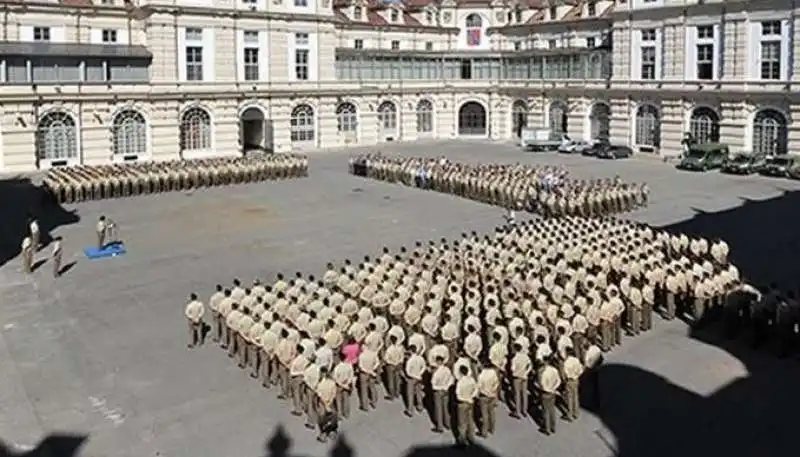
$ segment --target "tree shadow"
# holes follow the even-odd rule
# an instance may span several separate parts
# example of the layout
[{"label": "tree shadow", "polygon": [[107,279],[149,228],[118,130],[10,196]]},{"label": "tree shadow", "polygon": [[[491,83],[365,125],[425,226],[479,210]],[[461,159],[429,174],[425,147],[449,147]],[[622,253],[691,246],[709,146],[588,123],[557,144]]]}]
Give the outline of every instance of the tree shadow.
[{"label": "tree shadow", "polygon": [[20,254],[22,239],[29,234],[28,219],[33,216],[38,222],[41,234],[41,243],[44,247],[53,240],[52,232],[60,226],[77,223],[80,219],[74,210],[67,210],[54,200],[42,187],[37,185],[28,178],[15,177],[0,180],[0,239],[0,267]]},{"label": "tree shadow", "polygon": [[13,448],[0,440],[0,457],[75,457],[88,439],[88,435],[84,435],[60,433],[55,433],[49,435],[44,439],[33,449],[20,451]]},{"label": "tree shadow", "polygon": [[[623,457],[662,456],[698,457],[712,455],[729,457],[776,456],[788,454],[795,446],[797,430],[795,411],[800,411],[800,394],[797,389],[800,367],[795,360],[780,360],[766,351],[755,351],[741,340],[725,340],[719,322],[689,332],[690,338],[721,349],[736,358],[746,367],[748,374],[732,381],[708,395],[701,395],[677,385],[657,374],[637,367],[621,364],[609,364],[601,367],[598,374],[603,400],[598,403],[582,397],[582,406],[597,415],[614,435],[613,439],[601,438],[615,455]],[[786,192],[781,196],[763,201],[745,200],[740,207],[715,213],[699,212],[693,218],[667,227],[671,231],[709,238],[723,238],[730,246],[732,259],[751,283],[776,283],[785,290],[797,288],[800,265],[795,259],[800,234],[795,225],[800,215],[800,192]]]}]

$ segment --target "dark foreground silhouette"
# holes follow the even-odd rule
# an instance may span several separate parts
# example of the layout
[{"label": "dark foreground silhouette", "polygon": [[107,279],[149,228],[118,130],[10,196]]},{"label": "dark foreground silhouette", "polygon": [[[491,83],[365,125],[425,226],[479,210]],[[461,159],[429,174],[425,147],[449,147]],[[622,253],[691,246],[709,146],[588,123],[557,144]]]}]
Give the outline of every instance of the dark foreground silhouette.
[{"label": "dark foreground silhouette", "polygon": [[20,254],[22,239],[29,234],[29,225],[28,220],[31,216],[38,221],[41,235],[41,242],[44,247],[53,240],[52,232],[60,226],[77,223],[80,219],[75,212],[64,209],[61,205],[50,199],[45,191],[28,178],[11,178],[0,180],[0,267]]},{"label": "dark foreground silhouette", "polygon": [[34,449],[22,451],[18,449],[14,449],[11,445],[0,441],[0,457],[70,457],[77,456],[81,448],[85,443],[87,439],[87,435],[63,434],[56,434],[54,433],[43,439]]},{"label": "dark foreground silhouette", "polygon": [[[692,331],[688,337],[724,350],[740,361],[748,371],[748,376],[731,381],[708,394],[696,393],[656,374],[633,366],[606,363],[600,370],[600,403],[582,397],[581,406],[600,418],[613,436],[597,444],[608,447],[616,457],[780,457],[796,454],[800,408],[800,363],[797,358],[779,359],[773,355],[769,345],[757,351],[750,348],[746,334],[735,340],[725,340],[717,322],[700,330]],[[800,265],[795,258],[799,251],[800,193],[788,192],[777,198],[765,201],[746,201],[739,207],[717,213],[698,212],[693,219],[670,226],[669,230],[727,240],[732,249],[731,259],[740,267],[744,277],[756,283],[775,282],[784,290],[797,289]],[[477,443],[467,448],[448,446],[411,447],[403,457],[445,457],[453,455],[467,455],[479,457],[500,457]],[[280,426],[268,441],[265,451],[267,457],[290,457],[291,440]],[[52,436],[31,453],[3,455],[69,457],[76,455],[79,445],[57,447],[48,443]],[[355,454],[343,435],[331,448],[330,456],[349,457]],[[715,370],[702,360],[698,360],[697,370]],[[532,439],[547,439],[537,434]],[[581,441],[591,437],[575,437]]]}]

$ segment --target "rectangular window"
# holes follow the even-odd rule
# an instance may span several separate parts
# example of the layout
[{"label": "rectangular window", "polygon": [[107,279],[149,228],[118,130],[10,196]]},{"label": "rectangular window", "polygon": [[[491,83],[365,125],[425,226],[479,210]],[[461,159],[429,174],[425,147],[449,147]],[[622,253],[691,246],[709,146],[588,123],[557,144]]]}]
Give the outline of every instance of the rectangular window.
[{"label": "rectangular window", "polygon": [[199,28],[185,28],[185,41],[202,41],[203,37],[203,30]]},{"label": "rectangular window", "polygon": [[714,73],[714,44],[701,44],[696,46],[697,58],[697,79],[702,80],[713,80],[715,76]]},{"label": "rectangular window", "polygon": [[425,45],[425,50],[428,51],[433,51],[434,48],[433,43],[434,42],[426,42]]},{"label": "rectangular window", "polygon": [[761,66],[760,70],[761,74],[761,79],[768,80],[781,80],[781,68],[782,64],[781,59],[781,41],[767,41],[761,43],[760,48],[761,58],[760,60]]},{"label": "rectangular window", "polygon": [[468,80],[472,79],[472,62],[466,58],[465,60],[461,60],[460,67],[460,73],[461,79]]},{"label": "rectangular window", "polygon": [[590,1],[587,5],[587,16],[592,17],[596,16],[596,5],[594,1]]},{"label": "rectangular window", "polygon": [[101,34],[102,36],[102,42],[105,43],[110,44],[117,43],[117,35],[118,35],[116,30],[108,29],[104,29]]},{"label": "rectangular window", "polygon": [[705,26],[697,26],[697,36],[698,40],[714,40],[714,29],[713,25],[707,25]]},{"label": "rectangular window", "polygon": [[309,34],[307,33],[296,33],[295,36],[295,45],[298,46],[308,46],[310,41],[309,38]]},{"label": "rectangular window", "polygon": [[513,43],[514,47],[515,52],[516,51],[520,51],[522,47],[522,43],[518,41],[517,41]]},{"label": "rectangular window", "polygon": [[297,7],[307,7],[308,5],[308,0],[294,0],[294,6]]},{"label": "rectangular window", "polygon": [[260,79],[259,62],[259,48],[247,47],[244,50],[244,79],[247,81],[257,81]]},{"label": "rectangular window", "polygon": [[399,13],[396,9],[392,9],[390,15],[391,22],[398,22],[399,18]]},{"label": "rectangular window", "polygon": [[596,46],[595,38],[593,37],[590,37],[586,38],[586,46],[589,48],[595,48]]},{"label": "rectangular window", "polygon": [[296,79],[304,81],[309,79],[309,50],[305,49],[296,49],[295,52],[295,75]]},{"label": "rectangular window", "polygon": [[656,48],[651,46],[641,47],[641,78],[644,80],[652,80],[656,79]]},{"label": "rectangular window", "polygon": [[355,39],[354,42],[354,49],[363,49],[363,40],[361,39]]},{"label": "rectangular window", "polygon": [[782,26],[781,21],[766,21],[761,23],[761,33],[762,37],[769,37],[767,36],[776,37],[781,37],[782,33]]},{"label": "rectangular window", "polygon": [[392,40],[391,43],[391,49],[394,50],[399,50],[400,48],[400,41],[396,40]]},{"label": "rectangular window", "polygon": [[51,37],[51,31],[49,27],[33,27],[33,39],[38,42],[43,41],[50,41]]},{"label": "rectangular window", "polygon": [[644,42],[656,42],[656,30],[654,29],[643,29],[640,31],[641,37],[641,41]]},{"label": "rectangular window", "polygon": [[557,40],[553,39],[549,39],[551,40],[548,40],[548,48],[551,49],[555,49],[557,46]]},{"label": "rectangular window", "polygon": [[188,46],[185,48],[186,58],[186,81],[203,81],[203,50],[202,46]]}]

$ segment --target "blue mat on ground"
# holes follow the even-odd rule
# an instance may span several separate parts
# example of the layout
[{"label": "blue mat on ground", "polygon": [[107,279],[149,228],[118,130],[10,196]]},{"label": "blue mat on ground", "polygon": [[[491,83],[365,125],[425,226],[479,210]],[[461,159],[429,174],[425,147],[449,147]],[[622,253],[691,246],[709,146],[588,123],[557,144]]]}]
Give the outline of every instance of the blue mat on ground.
[{"label": "blue mat on ground", "polygon": [[107,244],[104,248],[100,249],[96,247],[86,248],[84,251],[88,259],[97,259],[120,256],[126,254],[126,249],[123,242],[119,242]]}]

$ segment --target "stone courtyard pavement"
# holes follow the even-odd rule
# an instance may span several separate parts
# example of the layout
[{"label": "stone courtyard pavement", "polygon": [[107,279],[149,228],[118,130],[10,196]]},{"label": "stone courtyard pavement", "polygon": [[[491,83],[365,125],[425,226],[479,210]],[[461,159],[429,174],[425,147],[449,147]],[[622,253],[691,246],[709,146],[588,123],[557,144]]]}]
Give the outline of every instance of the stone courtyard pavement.
[{"label": "stone courtyard pavement", "polygon": [[[207,298],[217,283],[229,284],[232,279],[274,278],[276,272],[322,272],[327,261],[359,260],[365,255],[423,240],[454,237],[466,230],[487,231],[502,223],[503,210],[458,198],[348,176],[347,159],[354,150],[312,153],[310,178],[80,204],[73,207],[81,221],[54,229],[51,235],[64,237],[65,264],[75,263],[61,279],[53,280],[48,263],[26,278],[17,258],[0,267],[0,438],[10,445],[33,446],[49,433],[60,432],[88,436],[80,455],[103,457],[254,457],[266,455],[265,443],[281,424],[292,441],[291,455],[324,456],[330,445],[320,445],[283,403],[240,370],[213,344],[187,351],[183,309],[190,291]],[[604,392],[603,411],[585,411],[575,424],[560,423],[556,436],[544,437],[533,423],[516,422],[500,410],[497,434],[480,442],[490,451],[504,457],[644,455],[703,455],[680,433],[696,412],[713,413],[703,427],[724,428],[732,418],[712,416],[745,410],[765,416],[743,420],[770,421],[769,397],[798,390],[785,390],[780,379],[799,379],[796,360],[778,361],[765,350],[757,354],[743,348],[744,344],[718,345],[701,336],[691,339],[684,323],[658,321],[654,330],[635,340],[629,339],[611,355],[609,362],[640,371],[642,383],[625,381],[624,372]],[[685,173],[652,158],[606,161],[576,156],[524,153],[513,145],[479,142],[389,144],[378,148],[388,154],[446,156],[454,161],[513,162],[565,164],[576,177],[614,177],[650,184],[652,205],[627,216],[659,226],[682,223],[699,213],[716,213],[800,189],[800,181]],[[400,457],[412,447],[448,444],[451,437],[432,435],[427,418],[405,419],[399,405],[381,402],[377,411],[357,414],[341,426],[348,443],[360,457]],[[709,235],[733,232],[732,251],[745,253],[744,273],[798,283],[783,265],[787,248],[797,248],[796,237],[775,232],[799,217],[754,213],[737,222],[704,223]],[[81,250],[94,241],[94,224],[101,213],[117,221],[130,253],[119,258],[88,262]],[[747,440],[762,444],[784,439],[776,424],[770,424],[768,436],[746,436]],[[758,378],[730,400],[724,397],[748,378]],[[653,427],[661,427],[661,442],[644,442]],[[800,400],[778,397],[788,409]],[[660,387],[650,392],[643,385],[656,380]],[[708,432],[718,439],[731,431]]]}]

